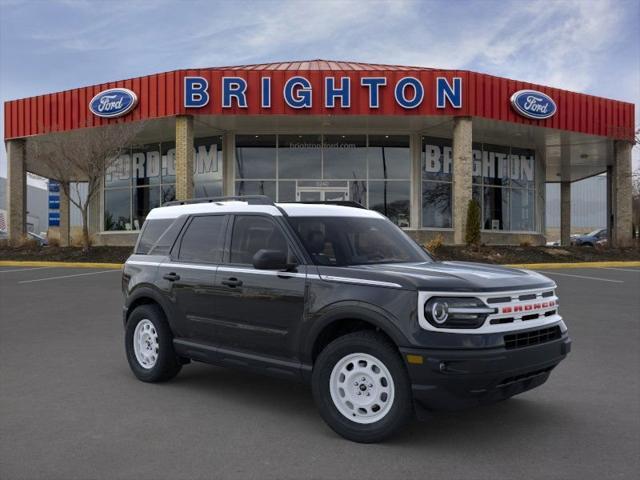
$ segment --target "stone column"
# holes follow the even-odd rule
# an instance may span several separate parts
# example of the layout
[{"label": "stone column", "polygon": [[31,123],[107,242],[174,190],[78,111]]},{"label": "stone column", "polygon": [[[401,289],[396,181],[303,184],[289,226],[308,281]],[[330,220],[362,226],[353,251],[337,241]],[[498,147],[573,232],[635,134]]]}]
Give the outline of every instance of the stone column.
[{"label": "stone column", "polygon": [[[60,246],[65,247],[70,246],[70,202],[69,198],[65,192],[63,185],[60,181],[60,212],[59,235]],[[64,187],[69,188],[68,182]]]},{"label": "stone column", "polygon": [[571,222],[571,181],[561,181],[560,198],[561,205],[560,208],[560,244],[563,246],[570,246]]},{"label": "stone column", "polygon": [[10,140],[6,142],[7,152],[7,222],[10,243],[15,244],[23,240],[27,232],[26,223],[27,210],[26,209],[27,198],[26,191],[27,186],[26,181],[25,156],[26,145],[24,140],[18,139],[16,140]]},{"label": "stone column", "polygon": [[223,196],[231,196],[235,195],[235,135],[231,133],[225,133],[223,136],[223,163],[222,167],[223,171]]},{"label": "stone column", "polygon": [[420,134],[412,134],[410,138],[411,172],[410,205],[410,229],[415,230],[420,228],[421,219],[422,197],[421,193],[422,167],[422,138]]},{"label": "stone column", "polygon": [[624,141],[617,141],[615,144],[615,155],[612,181],[613,219],[611,245],[618,247],[626,247],[631,245],[632,241],[632,160],[631,152],[632,150],[632,143]]},{"label": "stone column", "polygon": [[175,161],[176,169],[176,200],[185,200],[193,198],[193,177],[194,155],[194,139],[193,116],[185,115],[176,117],[176,157]]},{"label": "stone column", "polygon": [[472,197],[472,168],[473,164],[472,153],[472,121],[470,117],[456,117],[454,120],[453,135],[453,149],[452,153],[453,169],[453,217],[454,239],[455,244],[464,244],[467,216],[468,204]]}]

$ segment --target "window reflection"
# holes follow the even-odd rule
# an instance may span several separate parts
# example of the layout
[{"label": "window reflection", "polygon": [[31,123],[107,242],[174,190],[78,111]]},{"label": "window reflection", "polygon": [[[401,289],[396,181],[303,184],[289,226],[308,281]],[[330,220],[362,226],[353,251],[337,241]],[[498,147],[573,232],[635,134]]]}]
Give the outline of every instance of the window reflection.
[{"label": "window reflection", "polygon": [[263,179],[276,178],[276,135],[238,135],[236,138],[236,169],[235,174],[237,179]]}]

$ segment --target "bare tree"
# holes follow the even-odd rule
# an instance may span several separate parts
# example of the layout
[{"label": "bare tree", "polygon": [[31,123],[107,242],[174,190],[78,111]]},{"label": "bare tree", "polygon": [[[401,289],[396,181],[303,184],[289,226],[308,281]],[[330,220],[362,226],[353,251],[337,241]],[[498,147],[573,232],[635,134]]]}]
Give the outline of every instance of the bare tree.
[{"label": "bare tree", "polygon": [[[134,140],[143,127],[142,122],[116,124],[61,133],[53,133],[37,139],[30,139],[27,143],[27,156],[32,160],[38,162],[47,167],[52,178],[60,182],[64,193],[72,204],[80,210],[82,217],[82,242],[84,252],[90,248],[90,240],[88,228],[88,216],[89,206],[99,193],[102,180],[107,170],[116,162],[118,157]],[[84,199],[79,193],[77,182],[87,182],[87,194]],[[72,195],[70,189],[73,182],[76,186],[76,194]]]}]

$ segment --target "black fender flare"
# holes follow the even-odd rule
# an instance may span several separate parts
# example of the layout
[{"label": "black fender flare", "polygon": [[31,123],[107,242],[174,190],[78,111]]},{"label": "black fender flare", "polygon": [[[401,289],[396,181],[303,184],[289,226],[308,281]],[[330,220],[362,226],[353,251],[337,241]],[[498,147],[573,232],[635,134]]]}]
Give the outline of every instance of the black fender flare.
[{"label": "black fender flare", "polygon": [[321,332],[332,323],[346,319],[359,320],[369,323],[383,332],[399,347],[409,345],[408,340],[399,327],[399,321],[389,312],[375,305],[366,302],[352,301],[342,301],[327,306],[315,314],[311,325],[301,343],[301,357],[303,362],[311,364],[313,347]]},{"label": "black fender flare", "polygon": [[175,323],[172,319],[173,306],[170,303],[158,289],[149,284],[144,284],[135,287],[127,297],[125,304],[125,307],[127,311],[125,318],[124,317],[125,325],[131,311],[131,306],[139,302],[138,300],[145,298],[153,301],[158,304],[163,311],[171,329],[175,334]]}]

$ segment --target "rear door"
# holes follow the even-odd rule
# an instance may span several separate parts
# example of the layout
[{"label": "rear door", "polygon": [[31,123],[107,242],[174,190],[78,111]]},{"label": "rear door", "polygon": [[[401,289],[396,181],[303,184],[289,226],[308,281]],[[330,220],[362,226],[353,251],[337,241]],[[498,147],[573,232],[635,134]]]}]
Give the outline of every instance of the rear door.
[{"label": "rear door", "polygon": [[307,266],[298,264],[294,271],[258,270],[252,266],[252,258],[259,249],[283,250],[288,252],[290,260],[300,263],[291,239],[280,223],[268,215],[235,215],[229,228],[231,233],[223,262],[218,270],[214,292],[215,302],[215,330],[211,334],[217,341],[228,347],[272,356],[289,357],[293,349],[292,334],[303,320]]},{"label": "rear door", "polygon": [[201,341],[205,339],[209,329],[209,322],[213,319],[215,308],[215,297],[214,292],[216,271],[222,258],[227,226],[229,219],[229,215],[197,215],[188,220],[181,236],[173,247],[170,261],[164,262],[160,265],[159,279],[175,307],[178,327],[176,334],[181,337]]}]

